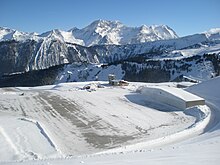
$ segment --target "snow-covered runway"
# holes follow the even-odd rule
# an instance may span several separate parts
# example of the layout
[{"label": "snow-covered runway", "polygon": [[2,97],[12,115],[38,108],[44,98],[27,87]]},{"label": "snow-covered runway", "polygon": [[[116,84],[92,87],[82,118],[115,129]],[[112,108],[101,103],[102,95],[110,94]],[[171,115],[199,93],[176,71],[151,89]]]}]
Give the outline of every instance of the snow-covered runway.
[{"label": "snow-covered runway", "polygon": [[[163,154],[161,150],[166,150],[165,155],[173,154],[176,149],[182,152],[181,145],[172,145],[190,138],[195,138],[205,131],[211,131],[215,124],[215,128],[219,128],[218,118],[219,113],[218,108],[210,114],[209,108],[205,106],[191,108],[184,112],[170,106],[150,100],[146,100],[146,97],[136,91],[140,86],[151,85],[155,84],[132,83],[127,87],[112,87],[103,82],[104,88],[98,88],[94,91],[83,90],[83,86],[89,83],[73,83],[31,88],[0,88],[0,158],[1,162],[9,162],[40,159],[45,161],[35,161],[30,163],[42,164],[50,162],[52,164],[69,163],[74,164],[83,163],[82,159],[93,164],[100,163],[121,164],[120,157],[126,159],[130,163],[134,153],[138,157],[145,154],[152,154],[156,157]],[[141,157],[139,160],[133,160],[134,164],[145,159]],[[161,86],[174,85],[170,83],[168,84],[160,84]],[[115,161],[109,161],[110,157],[114,157]],[[61,158],[52,161],[51,159]],[[185,153],[186,148],[182,149]]]}]

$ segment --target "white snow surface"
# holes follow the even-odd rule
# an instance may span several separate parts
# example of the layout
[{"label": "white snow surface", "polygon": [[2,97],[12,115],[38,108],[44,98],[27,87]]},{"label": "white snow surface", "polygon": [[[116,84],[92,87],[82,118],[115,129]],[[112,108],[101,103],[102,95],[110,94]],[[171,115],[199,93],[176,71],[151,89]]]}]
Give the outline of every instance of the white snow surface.
[{"label": "white snow surface", "polygon": [[[0,88],[0,156],[1,164],[101,164],[146,164],[146,162],[150,164],[218,164],[219,160],[220,134],[220,111],[219,88],[220,78],[216,78],[197,85],[193,85],[187,90],[206,99],[208,106],[198,106],[190,108],[183,112],[175,108],[162,103],[157,103],[151,100],[146,99],[139,91],[142,87],[147,86],[158,87],[162,88],[175,87],[176,83],[162,83],[158,84],[136,83],[131,83],[126,87],[113,87],[108,85],[107,82],[91,82],[69,83],[38,87]],[[100,89],[97,85],[92,91],[82,88],[88,84],[102,84]]]},{"label": "white snow surface", "polygon": [[108,79],[108,74],[113,74],[115,75],[117,79],[122,79],[125,73],[124,72],[122,69],[121,64],[117,65],[112,65],[108,67],[104,68],[102,68],[102,65],[104,64],[67,64],[69,65],[65,66],[64,71],[60,72],[60,74],[58,75],[55,83],[73,82],[92,81],[96,80],[103,81],[107,81]]},{"label": "white snow surface", "polygon": [[177,56],[175,57],[182,57],[180,58],[187,57],[188,57],[196,55],[202,55],[207,53],[211,54],[214,53],[218,54],[216,53],[220,53],[220,44],[216,44],[216,45],[209,46],[205,45],[201,45],[201,47],[199,48],[195,48],[187,49],[177,50],[171,51],[171,53],[173,56],[173,57]]},{"label": "white snow surface", "polygon": [[23,160],[27,159],[27,157],[32,157],[35,159],[40,159],[47,158],[52,156],[57,157],[59,156],[55,147],[55,146],[47,134],[46,131],[39,122],[30,119],[24,118],[15,117],[5,115],[7,116],[1,116],[0,125],[1,140],[1,144],[4,144],[4,148],[1,149],[0,159],[3,160],[5,159],[12,160],[14,159]]},{"label": "white snow surface", "polygon": [[45,38],[45,37],[48,38],[52,37],[52,39],[56,39],[60,40],[64,42],[75,43],[75,44],[84,45],[84,41],[80,40],[81,39],[76,39],[72,34],[71,32],[64,31],[57,29],[53,30],[52,30],[44,33],[40,35],[40,37]]}]

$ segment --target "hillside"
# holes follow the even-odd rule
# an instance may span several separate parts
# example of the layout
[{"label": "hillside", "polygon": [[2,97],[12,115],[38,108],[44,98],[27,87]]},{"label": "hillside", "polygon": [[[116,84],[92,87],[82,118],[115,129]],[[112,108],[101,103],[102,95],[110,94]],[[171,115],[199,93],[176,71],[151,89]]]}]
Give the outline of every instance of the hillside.
[{"label": "hillside", "polygon": [[[45,82],[45,84],[51,84],[61,82],[75,81],[100,80],[106,80],[107,74],[112,73],[117,74],[119,78],[131,81],[158,82],[171,81],[177,81],[182,80],[182,77],[189,77],[198,81],[206,80],[219,75],[219,66],[220,38],[219,29],[212,29],[206,32],[183,37],[174,37],[174,30],[172,37],[164,38],[160,38],[138,42],[134,44],[127,40],[120,44],[110,43],[98,43],[93,46],[82,46],[85,40],[91,44],[98,42],[99,36],[108,35],[116,31],[121,32],[120,28],[134,30],[140,28],[129,28],[116,21],[111,22],[99,20],[94,22],[81,30],[75,28],[68,32],[61,31],[57,29],[39,35],[34,33],[30,34],[4,28],[0,29],[1,42],[0,43],[0,86],[10,86],[6,84],[14,86],[23,86],[42,85],[42,83],[34,83],[34,79],[26,80],[30,83],[22,83],[24,75],[33,75],[29,77],[37,77],[38,74],[51,71],[55,67],[60,68],[56,73],[45,77],[41,76],[41,80],[36,82]],[[154,29],[154,32],[161,36],[166,36],[164,31],[169,31],[167,26],[157,27],[153,26],[148,29]],[[76,37],[71,37],[73,33],[84,36],[84,40]],[[101,66],[103,62],[107,66],[103,68]],[[95,29],[100,33],[93,33]],[[168,30],[162,30],[159,28],[165,28]],[[96,34],[94,36],[89,34]],[[113,70],[115,68],[120,70]]]}]

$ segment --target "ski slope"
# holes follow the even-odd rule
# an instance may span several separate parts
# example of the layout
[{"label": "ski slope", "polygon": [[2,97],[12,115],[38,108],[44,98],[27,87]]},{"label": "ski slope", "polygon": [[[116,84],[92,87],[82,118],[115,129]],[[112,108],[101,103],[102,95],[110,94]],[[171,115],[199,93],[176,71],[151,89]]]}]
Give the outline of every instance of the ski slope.
[{"label": "ski slope", "polygon": [[[175,83],[148,84],[144,83],[131,83],[126,87],[113,87],[108,85],[107,82],[101,82],[98,89],[97,82],[71,83],[48,86],[23,88],[0,88],[0,97],[0,162],[7,164],[16,164],[22,161],[21,164],[129,164],[164,164],[203,164],[216,164],[219,160],[219,153],[220,139],[219,108],[219,92],[215,90],[220,79],[217,78],[198,85],[193,86],[188,89],[191,92],[204,98],[208,101],[208,106],[198,106],[182,111],[162,103],[146,99],[147,98],[138,91],[145,86],[160,86],[160,88],[175,87]],[[82,88],[90,83],[93,83],[90,90]],[[208,88],[209,84],[212,83],[212,88]]]}]

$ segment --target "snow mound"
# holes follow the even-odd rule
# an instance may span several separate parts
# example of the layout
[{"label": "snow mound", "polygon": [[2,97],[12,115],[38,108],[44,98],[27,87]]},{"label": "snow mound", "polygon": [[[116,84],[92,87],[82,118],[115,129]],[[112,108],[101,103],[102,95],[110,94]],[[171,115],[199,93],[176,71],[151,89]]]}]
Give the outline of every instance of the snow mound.
[{"label": "snow mound", "polygon": [[210,80],[208,80],[196,85],[194,85],[188,88],[187,90],[193,93],[195,93],[199,95],[208,99],[208,100],[216,98],[220,98],[220,90],[219,86],[220,82],[220,77],[215,77],[217,78],[214,78]]},{"label": "snow mound", "polygon": [[99,88],[104,88],[104,86],[99,83],[91,83],[86,85],[81,89],[86,90],[89,92],[95,91]]},{"label": "snow mound", "polygon": [[196,118],[196,122],[198,122],[204,120],[209,114],[210,116],[210,109],[206,106],[193,106],[195,107],[188,108],[183,112],[187,115],[188,115],[192,116]]}]

